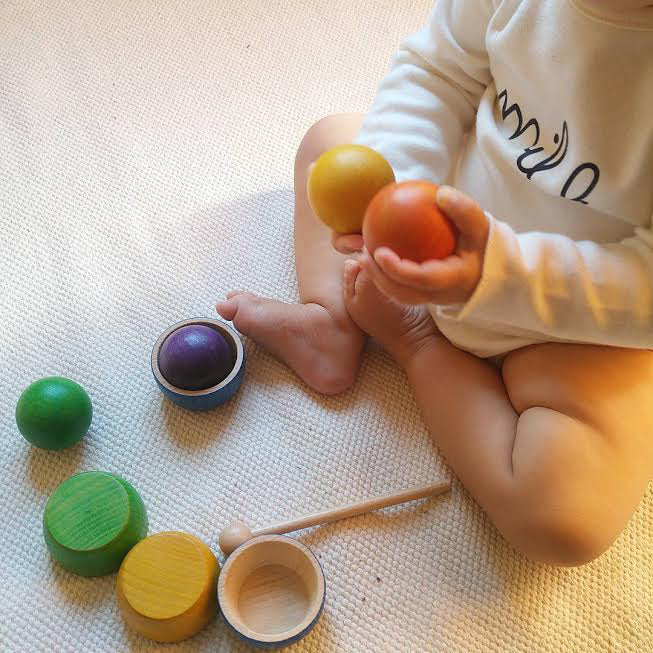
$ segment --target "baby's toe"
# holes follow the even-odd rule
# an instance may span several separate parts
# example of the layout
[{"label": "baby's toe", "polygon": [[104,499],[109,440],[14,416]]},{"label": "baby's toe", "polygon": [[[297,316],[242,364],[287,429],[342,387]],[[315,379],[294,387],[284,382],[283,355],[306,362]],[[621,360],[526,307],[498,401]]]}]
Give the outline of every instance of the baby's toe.
[{"label": "baby's toe", "polygon": [[227,295],[227,299],[231,299],[239,295],[250,294],[252,294],[242,290],[233,290],[229,292],[228,291]]},{"label": "baby's toe", "polygon": [[224,319],[228,321],[232,321],[236,314],[238,309],[238,301],[231,297],[230,299],[218,301],[215,306],[217,313]]},{"label": "baby's toe", "polygon": [[355,260],[347,260],[344,265],[343,274],[343,290],[346,303],[350,303],[354,299],[356,292],[356,281],[360,272],[360,266]]},{"label": "baby's toe", "polygon": [[359,272],[354,281],[355,287],[354,291],[356,296],[364,300],[373,300],[379,296],[379,292],[374,283],[370,275],[364,270],[359,268]]}]

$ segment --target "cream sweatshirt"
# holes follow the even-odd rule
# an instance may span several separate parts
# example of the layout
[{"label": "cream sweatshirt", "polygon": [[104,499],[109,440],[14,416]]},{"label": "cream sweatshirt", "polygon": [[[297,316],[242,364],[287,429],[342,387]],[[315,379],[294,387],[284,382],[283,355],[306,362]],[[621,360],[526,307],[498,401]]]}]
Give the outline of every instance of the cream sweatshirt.
[{"label": "cream sweatshirt", "polygon": [[494,356],[528,344],[547,341],[592,343],[639,348],[653,347],[653,9],[601,12],[588,0],[437,0],[430,22],[423,30],[405,40],[394,59],[356,141],[378,149],[391,163],[399,180],[420,179],[449,182],[469,194],[489,213],[490,231],[481,280],[470,300],[463,305],[431,307],[439,328],[457,345],[480,356]]}]

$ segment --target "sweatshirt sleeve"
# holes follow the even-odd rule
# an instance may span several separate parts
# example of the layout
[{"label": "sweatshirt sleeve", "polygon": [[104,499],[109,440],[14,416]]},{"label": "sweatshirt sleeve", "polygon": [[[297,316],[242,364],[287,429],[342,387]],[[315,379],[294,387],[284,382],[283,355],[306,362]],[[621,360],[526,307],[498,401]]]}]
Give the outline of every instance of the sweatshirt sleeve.
[{"label": "sweatshirt sleeve", "polygon": [[380,151],[391,164],[398,181],[421,179],[441,183],[449,177],[462,146],[465,134],[473,124],[481,97],[491,80],[486,45],[486,34],[494,9],[492,0],[437,0],[429,23],[424,29],[405,40],[394,57],[389,71],[382,83],[356,141]]},{"label": "sweatshirt sleeve", "polygon": [[603,244],[587,241],[575,241],[565,236],[545,233],[515,233],[510,226],[489,216],[491,224],[481,280],[470,300],[462,306],[439,306],[438,311],[441,315],[465,321],[484,322],[524,329],[561,340],[645,349],[653,347],[653,232],[650,228],[637,230],[634,236],[616,243]]}]

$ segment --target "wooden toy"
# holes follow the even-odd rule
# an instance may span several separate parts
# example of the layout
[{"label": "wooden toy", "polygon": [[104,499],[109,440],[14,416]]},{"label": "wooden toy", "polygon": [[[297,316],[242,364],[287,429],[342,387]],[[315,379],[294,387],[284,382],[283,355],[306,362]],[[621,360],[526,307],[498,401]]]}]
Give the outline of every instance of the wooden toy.
[{"label": "wooden toy", "polygon": [[46,544],[54,559],[71,572],[84,576],[100,576],[116,572],[127,552],[147,534],[148,523],[145,507],[137,491],[124,479],[106,472],[92,471],[72,476],[57,487],[49,499],[44,512],[43,528]]},{"label": "wooden toy", "polygon": [[439,483],[423,486],[380,496],[364,501],[348,504],[322,512],[306,515],[290,521],[277,523],[271,526],[253,531],[243,522],[234,522],[223,529],[219,539],[220,548],[228,556],[236,549],[252,538],[274,534],[282,534],[367,513],[379,509],[426,497],[444,493],[450,489],[450,482]]},{"label": "wooden toy", "polygon": [[90,426],[92,418],[92,405],[89,396],[81,386],[72,380],[61,377],[47,377],[32,383],[20,396],[16,410],[16,420],[18,428],[25,439],[35,446],[50,450],[60,450],[72,446],[82,439]]},{"label": "wooden toy", "polygon": [[[159,337],[152,350],[151,363],[152,371],[156,382],[163,394],[172,401],[177,404],[191,410],[208,410],[226,402],[237,392],[243,380],[245,369],[245,352],[238,333],[228,324],[219,320],[204,318],[197,318],[180,322],[170,327]],[[190,390],[174,385],[162,374],[162,349],[170,336],[179,330],[189,326],[201,326],[215,330],[225,341],[229,351],[229,361],[228,372],[219,382],[204,389]]]},{"label": "wooden toy", "polygon": [[398,257],[418,262],[449,257],[455,250],[457,234],[455,228],[451,222],[439,209],[436,202],[437,185],[423,181],[412,181],[398,184],[391,184],[383,188],[372,200],[366,210],[363,225],[363,237],[366,248],[372,253],[380,246],[387,246],[397,253]]},{"label": "wooden toy", "polygon": [[389,163],[376,151],[368,147],[360,145],[343,145],[328,150],[319,157],[310,170],[307,186],[308,197],[311,207],[320,220],[335,231],[344,234],[361,232],[364,214],[369,203],[376,193],[386,185],[395,181],[394,173]]},{"label": "wooden toy", "polygon": [[225,339],[218,330],[199,324],[191,324],[175,330],[162,344],[159,354],[159,367],[165,379],[173,385],[186,390],[202,390],[215,385],[225,378],[233,367],[233,359],[231,351]]},{"label": "wooden toy", "polygon": [[307,547],[291,538],[277,535],[267,535],[251,539],[236,550],[225,563],[218,582],[218,600],[226,621],[235,633],[249,644],[261,648],[279,648],[295,642],[307,635],[318,621],[323,609],[325,597],[325,582],[323,572],[317,560]]},{"label": "wooden toy", "polygon": [[133,629],[147,638],[162,642],[175,642],[191,637],[207,625],[217,612],[216,584],[219,573],[217,560],[207,545],[194,536],[180,532],[163,532],[148,537],[137,544],[125,558],[118,574],[116,588],[118,604],[126,622]]},{"label": "wooden toy", "polygon": [[348,504],[324,512],[307,515],[296,519],[253,531],[243,522],[234,522],[222,531],[219,541],[221,549],[228,557],[218,581],[218,599],[226,621],[237,635],[251,645],[263,648],[279,648],[295,642],[307,635],[317,623],[323,608],[325,597],[325,582],[322,570],[315,556],[302,544],[281,534],[362,514],[378,509],[445,492],[451,488],[448,481],[380,496],[365,501]]}]

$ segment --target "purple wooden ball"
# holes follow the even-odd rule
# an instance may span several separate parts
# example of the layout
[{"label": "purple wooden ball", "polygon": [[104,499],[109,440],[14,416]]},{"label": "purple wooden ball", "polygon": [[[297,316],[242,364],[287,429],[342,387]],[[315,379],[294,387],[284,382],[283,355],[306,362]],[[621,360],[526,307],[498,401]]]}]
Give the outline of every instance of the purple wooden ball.
[{"label": "purple wooden ball", "polygon": [[216,330],[208,326],[191,324],[177,329],[163,342],[159,354],[159,367],[162,375],[172,385],[185,390],[202,390],[218,384],[231,372],[233,365],[232,353],[224,337]]}]

